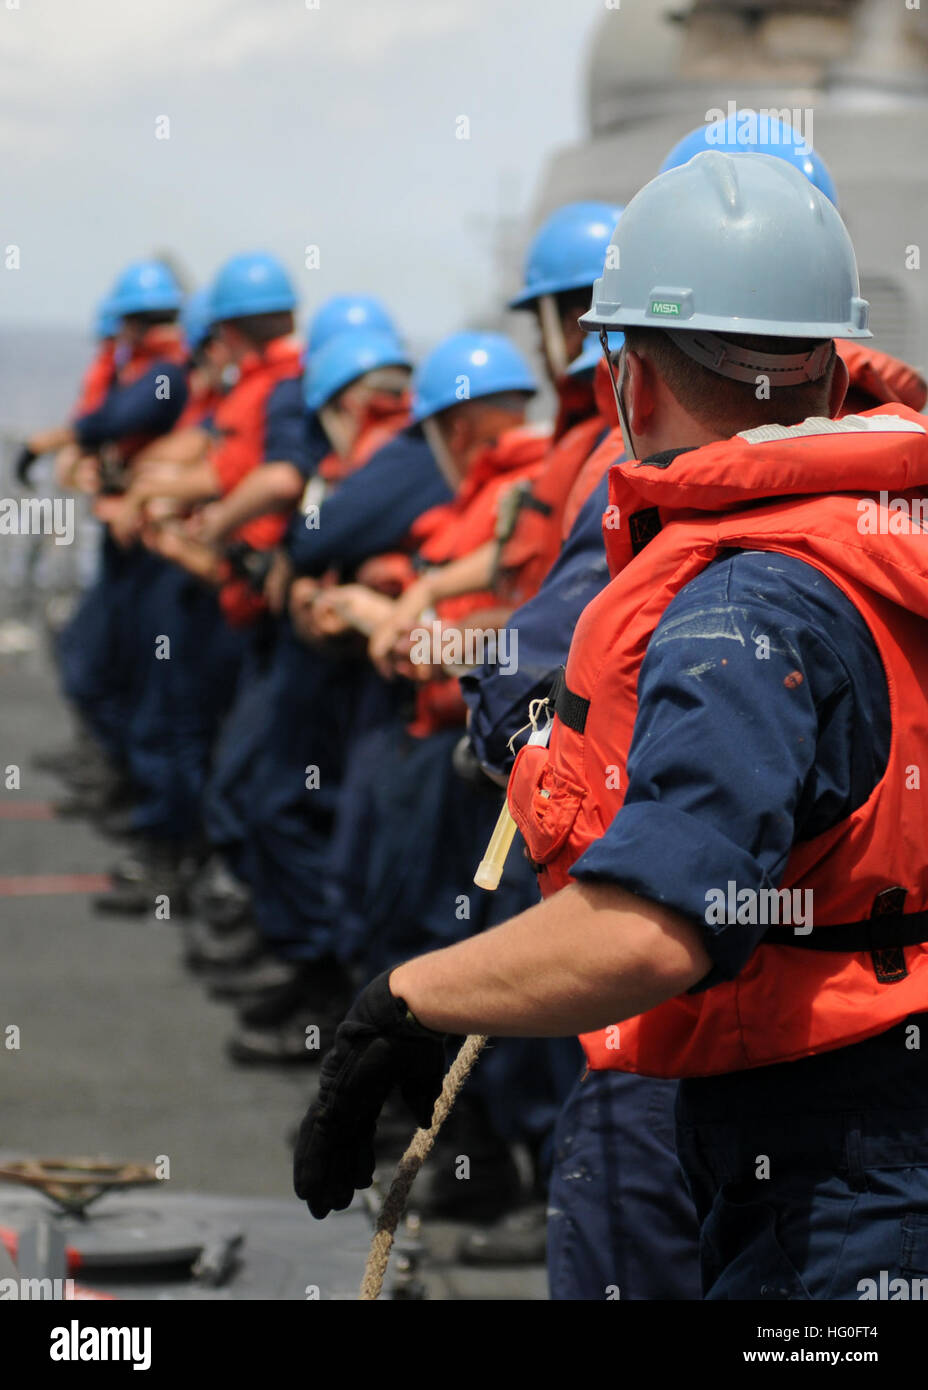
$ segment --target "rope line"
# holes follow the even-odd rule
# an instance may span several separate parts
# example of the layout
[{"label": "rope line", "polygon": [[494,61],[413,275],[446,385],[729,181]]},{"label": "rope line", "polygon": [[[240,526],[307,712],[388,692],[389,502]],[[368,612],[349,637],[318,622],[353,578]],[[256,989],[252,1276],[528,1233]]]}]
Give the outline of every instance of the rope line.
[{"label": "rope line", "polygon": [[402,1217],[415,1178],[433,1146],[436,1138],[487,1041],[487,1036],[474,1034],[467,1037],[445,1076],[441,1092],[435,1103],[430,1129],[417,1129],[396,1170],[382,1206],[371,1245],[359,1294],[359,1301],[375,1301],[381,1293],[396,1229]]}]

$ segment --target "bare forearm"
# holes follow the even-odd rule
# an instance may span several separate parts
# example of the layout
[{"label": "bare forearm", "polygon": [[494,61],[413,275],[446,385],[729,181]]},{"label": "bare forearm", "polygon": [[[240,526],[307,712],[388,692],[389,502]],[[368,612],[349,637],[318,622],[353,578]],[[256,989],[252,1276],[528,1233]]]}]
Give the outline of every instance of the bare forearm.
[{"label": "bare forearm", "polygon": [[213,586],[218,586],[223,582],[227,572],[227,565],[215,550],[187,537],[171,526],[157,527],[149,526],[143,529],[142,538],[146,545],[202,581]]},{"label": "bare forearm", "polygon": [[66,425],[38,432],[28,440],[28,445],[36,455],[55,452],[75,442],[75,432],[72,426]]},{"label": "bare forearm", "polygon": [[705,975],[712,965],[695,926],[683,917],[613,885],[571,884],[554,896],[500,926],[458,944],[409,961],[392,972],[389,985],[425,1026],[447,1033],[479,1032],[503,1036],[563,1036],[594,1030],[637,1015],[688,989]]},{"label": "bare forearm", "polygon": [[488,542],[468,554],[428,572],[427,585],[429,596],[432,602],[489,589],[492,577],[496,542]]},{"label": "bare forearm", "polygon": [[211,446],[210,434],[199,428],[193,427],[161,436],[139,450],[133,461],[133,466],[170,463],[191,465],[204,460]]},{"label": "bare forearm", "polygon": [[270,463],[253,470],[230,492],[222,499],[214,516],[214,533],[217,538],[228,536],[240,526],[256,517],[272,512],[286,511],[296,503],[302,491],[303,481],[297,469],[286,463]]},{"label": "bare forearm", "polygon": [[156,469],[143,473],[133,480],[130,490],[135,503],[140,505],[150,500],[166,497],[179,502],[192,502],[203,501],[216,496],[220,492],[219,482],[211,466],[205,463],[180,468]]}]

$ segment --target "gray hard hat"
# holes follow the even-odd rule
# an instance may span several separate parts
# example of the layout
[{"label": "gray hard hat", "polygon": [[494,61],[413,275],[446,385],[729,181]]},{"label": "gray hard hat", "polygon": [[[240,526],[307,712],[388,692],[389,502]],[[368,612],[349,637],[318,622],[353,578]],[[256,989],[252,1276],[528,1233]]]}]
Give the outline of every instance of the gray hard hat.
[{"label": "gray hard hat", "polygon": [[700,329],[708,342],[716,334],[742,334],[806,339],[869,338],[867,302],[860,297],[856,260],[850,237],[836,208],[801,172],[783,160],[768,155],[707,151],[653,179],[629,202],[613,233],[602,276],[594,285],[592,309],[579,320],[585,329],[647,326],[671,330],[677,339]]}]

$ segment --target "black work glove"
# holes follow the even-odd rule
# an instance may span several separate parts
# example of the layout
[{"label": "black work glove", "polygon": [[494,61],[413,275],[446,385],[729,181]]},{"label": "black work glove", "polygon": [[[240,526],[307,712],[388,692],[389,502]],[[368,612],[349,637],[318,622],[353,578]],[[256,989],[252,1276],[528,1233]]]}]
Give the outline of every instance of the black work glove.
[{"label": "black work glove", "polygon": [[256,549],[244,541],[234,541],[225,548],[225,556],[234,574],[238,577],[244,579],[252,590],[257,593],[262,593],[273,559],[273,551]]},{"label": "black work glove", "polygon": [[297,1196],[306,1201],[312,1215],[318,1219],[350,1205],[356,1189],[370,1187],[375,1166],[374,1141],[377,1119],[388,1096],[396,1085],[419,1127],[429,1127],[434,1103],[441,1091],[444,1072],[444,1037],[421,1026],[409,1013],[405,1002],[390,993],[387,970],[362,990],[336,1032],[333,1046],[322,1061],[319,1093],[301,1124],[294,1155],[294,1187]]},{"label": "black work glove", "polygon": [[15,477],[20,484],[26,486],[31,486],[29,476],[32,464],[40,456],[30,448],[28,444],[24,444],[17,456],[14,466]]}]

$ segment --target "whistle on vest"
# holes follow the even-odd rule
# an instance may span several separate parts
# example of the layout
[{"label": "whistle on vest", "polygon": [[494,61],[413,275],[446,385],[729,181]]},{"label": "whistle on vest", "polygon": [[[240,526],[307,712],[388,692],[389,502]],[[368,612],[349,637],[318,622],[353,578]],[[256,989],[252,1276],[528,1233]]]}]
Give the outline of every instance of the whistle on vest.
[{"label": "whistle on vest", "polygon": [[503,557],[505,548],[515,533],[522,510],[530,510],[538,512],[546,517],[551,515],[553,508],[542,500],[535,497],[531,480],[523,479],[512,486],[502,497],[498,504],[494,537],[496,546],[491,579],[491,588],[497,589],[503,572]]},{"label": "whistle on vest", "polygon": [[[499,886],[506,861],[517,830],[517,825],[509,810],[508,803],[505,799],[484,856],[480,863],[474,876],[475,885],[488,891],[495,891]],[[548,746],[553,720],[550,714],[544,725],[538,726],[533,718],[533,731],[525,746]]]},{"label": "whistle on vest", "polygon": [[513,535],[521,510],[526,504],[531,485],[530,480],[521,480],[504,493],[498,502],[495,529],[495,539],[501,548]]}]

